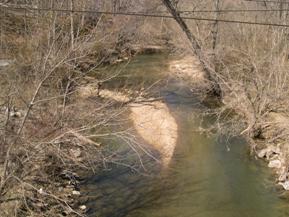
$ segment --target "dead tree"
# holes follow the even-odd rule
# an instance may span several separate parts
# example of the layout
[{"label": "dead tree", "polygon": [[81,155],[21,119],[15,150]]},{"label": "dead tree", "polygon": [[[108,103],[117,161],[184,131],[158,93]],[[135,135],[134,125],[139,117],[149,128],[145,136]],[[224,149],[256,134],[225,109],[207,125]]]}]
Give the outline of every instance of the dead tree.
[{"label": "dead tree", "polygon": [[219,6],[220,0],[215,0],[215,3],[216,17],[215,16],[216,20],[213,25],[213,29],[212,33],[213,39],[213,45],[212,47],[214,51],[215,51],[217,43],[218,33],[219,28],[218,27],[219,10]]},{"label": "dead tree", "polygon": [[283,16],[284,5],[283,1],[280,1],[279,6],[279,15],[281,21]]},{"label": "dead tree", "polygon": [[212,44],[214,63],[215,67],[215,71],[217,71],[216,66],[217,59],[216,56],[216,48],[218,39],[219,25],[218,19],[219,17],[219,12],[220,0],[215,0],[215,7],[216,13],[215,18],[216,20],[213,25],[212,33],[212,37],[213,41]]},{"label": "dead tree", "polygon": [[162,0],[163,3],[179,25],[180,27],[186,35],[188,39],[190,42],[193,53],[194,53],[200,62],[206,75],[206,77],[211,83],[211,92],[219,98],[223,97],[222,96],[222,93],[221,88],[217,80],[217,76],[215,71],[214,69],[209,62],[203,52],[202,48],[194,34],[192,33],[187,25],[180,15],[180,14],[174,5],[175,5],[175,0]]}]

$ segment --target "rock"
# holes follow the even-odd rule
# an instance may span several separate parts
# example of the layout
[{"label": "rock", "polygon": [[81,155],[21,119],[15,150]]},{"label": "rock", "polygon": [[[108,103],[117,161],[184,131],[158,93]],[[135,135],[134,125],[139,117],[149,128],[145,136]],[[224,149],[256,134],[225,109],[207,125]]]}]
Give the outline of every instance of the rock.
[{"label": "rock", "polygon": [[78,191],[74,191],[76,190],[72,191],[73,196],[74,195],[78,195],[78,196],[82,194]]},{"label": "rock", "polygon": [[288,180],[284,182],[279,182],[278,184],[282,186],[284,189],[284,190],[288,191],[289,189],[289,181]]},{"label": "rock", "polygon": [[283,182],[287,180],[288,175],[288,171],[287,167],[283,166],[281,168],[277,170],[278,180],[279,182]]},{"label": "rock", "polygon": [[273,154],[276,154],[280,155],[282,153],[280,148],[278,145],[277,147],[275,147],[271,150],[275,153]]},{"label": "rock", "polygon": [[12,111],[11,113],[10,111],[10,117],[17,118],[21,118],[22,117],[22,113],[18,111],[16,112]]},{"label": "rock", "polygon": [[83,211],[84,211],[88,208],[84,205],[80,205],[82,206],[79,206],[79,209]]},{"label": "rock", "polygon": [[271,168],[277,168],[277,169],[281,168],[282,164],[280,160],[276,159],[278,160],[273,160],[269,162],[268,167]]},{"label": "rock", "polygon": [[272,146],[268,146],[267,148],[260,150],[257,154],[258,157],[261,158],[265,158],[266,156],[266,159],[272,159],[274,156],[282,154],[281,153],[281,151],[279,147]]},{"label": "rock", "polygon": [[265,158],[267,154],[267,150],[268,152],[267,148],[265,149],[263,149],[258,152],[257,155],[259,158]]},{"label": "rock", "polygon": [[39,194],[44,194],[44,191],[41,187],[38,191]]},{"label": "rock", "polygon": [[0,60],[0,67],[5,67],[9,66],[12,62],[11,60]]},{"label": "rock", "polygon": [[278,178],[279,183],[280,182],[284,182],[287,178],[287,174],[286,173],[282,173]]}]

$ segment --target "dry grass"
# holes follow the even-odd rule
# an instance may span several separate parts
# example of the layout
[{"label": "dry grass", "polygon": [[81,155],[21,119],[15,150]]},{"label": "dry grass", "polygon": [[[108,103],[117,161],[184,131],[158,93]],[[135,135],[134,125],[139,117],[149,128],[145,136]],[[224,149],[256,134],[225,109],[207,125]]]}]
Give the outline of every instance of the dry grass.
[{"label": "dry grass", "polygon": [[7,16],[1,19],[7,21],[1,27],[1,41],[3,56],[14,59],[14,63],[0,71],[1,75],[1,91],[0,95],[1,113],[0,117],[1,131],[1,183],[0,188],[1,198],[0,203],[1,209],[0,216],[83,216],[83,213],[74,199],[77,195],[73,191],[78,191],[78,182],[77,171],[95,171],[103,162],[102,148],[99,147],[98,138],[104,136],[99,133],[117,119],[124,109],[120,107],[115,107],[109,100],[102,100],[96,96],[92,98],[79,98],[77,91],[82,84],[98,83],[97,79],[85,81],[85,76],[101,64],[106,58],[97,47],[104,44],[109,34],[105,35],[100,23],[105,26],[106,18],[100,17],[89,18],[94,20],[91,25],[81,26],[81,16],[64,16],[54,13],[42,13],[34,18],[34,14],[27,14],[27,19],[19,19],[20,15],[7,11]]}]

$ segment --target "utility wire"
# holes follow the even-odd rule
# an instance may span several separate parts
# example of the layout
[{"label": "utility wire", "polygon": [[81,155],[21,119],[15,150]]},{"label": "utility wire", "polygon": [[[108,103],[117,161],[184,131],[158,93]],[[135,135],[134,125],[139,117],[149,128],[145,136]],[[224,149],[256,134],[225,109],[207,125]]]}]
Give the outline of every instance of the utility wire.
[{"label": "utility wire", "polygon": [[186,11],[179,11],[179,13],[227,13],[244,12],[276,12],[289,11],[289,9],[231,9],[227,9],[225,10],[198,10],[194,11],[190,10]]},{"label": "utility wire", "polygon": [[[182,14],[183,13],[228,13],[243,12],[247,13],[252,12],[277,12],[288,11],[289,13],[289,9],[225,9],[223,10],[179,10],[178,12]],[[8,5],[0,3],[0,7],[9,8],[7,7],[25,8],[27,7],[16,6]],[[151,13],[155,14],[156,13],[169,13],[166,11],[152,11]],[[260,2],[265,2],[267,1],[255,0],[254,1],[255,3],[255,1]],[[30,7],[36,10],[38,8]],[[254,0],[243,0],[246,1],[252,1]],[[285,2],[288,3],[289,5],[289,2]]]},{"label": "utility wire", "polygon": [[270,3],[285,4],[289,4],[289,2],[287,1],[281,1],[267,0],[261,1],[263,0],[245,0],[243,1],[250,2],[255,2],[266,3]]},{"label": "utility wire", "polygon": [[[7,6],[3,7],[1,4],[0,7],[13,10],[21,10],[42,11],[54,12],[71,13],[77,13],[98,14],[112,15],[129,16],[144,17],[161,18],[174,19],[174,17],[169,15],[164,15],[150,14],[144,13],[124,12],[114,12],[104,11],[84,10],[77,10],[57,9],[42,8],[24,7],[15,7]],[[289,25],[285,24],[272,23],[258,22],[243,21],[237,20],[215,19],[210,18],[192,17],[186,17],[182,16],[182,19],[187,20],[196,20],[201,21],[216,22],[216,21],[224,23],[230,23],[241,24],[254,25],[267,26],[278,27],[282,27],[289,28]]]}]

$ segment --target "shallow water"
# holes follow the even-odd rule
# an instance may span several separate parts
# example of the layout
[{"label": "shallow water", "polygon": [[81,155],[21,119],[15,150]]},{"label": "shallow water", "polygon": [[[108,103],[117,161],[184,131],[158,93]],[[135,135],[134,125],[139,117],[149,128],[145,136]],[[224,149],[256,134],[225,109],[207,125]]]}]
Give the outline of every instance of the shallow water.
[{"label": "shallow water", "polygon": [[[89,199],[87,205],[90,209],[89,215],[103,217],[239,217],[289,217],[289,202],[280,198],[274,186],[274,179],[269,170],[262,163],[249,156],[247,143],[241,138],[225,138],[218,135],[209,136],[198,131],[199,126],[210,125],[211,117],[199,118],[199,112],[202,107],[197,100],[184,85],[169,78],[166,87],[160,88],[160,93],[164,98],[179,126],[179,137],[174,156],[167,171],[162,171],[157,163],[153,159],[147,158],[145,162],[147,169],[145,174],[136,173],[127,167],[117,166],[111,166],[110,168],[87,179],[82,188]],[[162,71],[167,70],[164,63],[167,59],[159,56],[140,56],[127,67],[125,74],[135,72],[134,79],[141,75],[141,80],[150,77],[149,84],[163,77]]]}]

